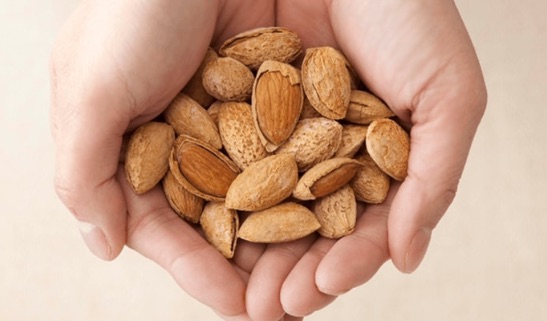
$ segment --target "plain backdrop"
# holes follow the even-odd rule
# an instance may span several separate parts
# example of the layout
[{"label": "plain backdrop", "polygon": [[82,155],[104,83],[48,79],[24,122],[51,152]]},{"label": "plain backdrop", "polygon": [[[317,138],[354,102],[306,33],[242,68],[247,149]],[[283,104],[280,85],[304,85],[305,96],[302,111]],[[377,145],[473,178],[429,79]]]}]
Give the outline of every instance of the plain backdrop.
[{"label": "plain backdrop", "polygon": [[[475,139],[456,199],[434,233],[428,254],[420,268],[411,275],[399,274],[389,261],[370,282],[342,296],[329,306],[311,316],[308,320],[421,320],[521,320],[534,321],[547,320],[547,134],[546,130],[547,116],[547,2],[540,0],[458,0],[457,4],[474,42],[484,71],[489,92],[488,108]],[[47,61],[56,33],[73,8],[75,1],[0,0],[0,320],[64,320],[68,321],[125,320],[130,321],[217,320],[216,315],[179,289],[169,275],[152,262],[126,248],[114,262],[104,262],[91,255],[81,239],[74,219],[59,202],[52,188],[54,149],[48,124],[49,90]]]}]

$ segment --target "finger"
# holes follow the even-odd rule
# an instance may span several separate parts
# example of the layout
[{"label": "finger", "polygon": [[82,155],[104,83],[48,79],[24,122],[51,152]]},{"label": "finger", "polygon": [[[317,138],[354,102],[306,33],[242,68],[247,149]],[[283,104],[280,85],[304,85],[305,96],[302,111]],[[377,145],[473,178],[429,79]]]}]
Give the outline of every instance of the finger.
[{"label": "finger", "polygon": [[398,187],[392,185],[388,196],[383,204],[360,206],[359,210],[361,214],[358,218],[354,232],[337,241],[321,261],[318,266],[315,276],[317,286],[321,292],[332,295],[340,295],[368,281],[378,270],[389,257],[387,229],[389,206]]},{"label": "finger", "polygon": [[296,264],[283,283],[281,290],[281,303],[284,310],[287,314],[300,317],[306,316],[332,302],[336,297],[324,293],[319,290],[316,285],[315,276],[317,267],[323,258],[334,245],[335,240],[319,237],[315,242]]},{"label": "finger", "polygon": [[266,249],[255,265],[252,271],[247,288],[247,310],[250,316],[254,320],[269,320],[276,321],[283,317],[285,312],[281,303],[280,298],[281,287],[290,271],[310,246],[315,239],[315,236],[309,236],[305,238],[291,242],[268,245]]},{"label": "finger", "polygon": [[121,167],[116,177],[121,183],[128,207],[128,233],[127,242],[128,246],[162,266],[175,280],[179,286],[199,301],[207,305],[225,317],[234,319],[245,318],[245,285],[238,273],[222,255],[205,241],[194,228],[177,216],[169,206],[161,189],[157,187],[140,196],[135,194],[127,183]]}]

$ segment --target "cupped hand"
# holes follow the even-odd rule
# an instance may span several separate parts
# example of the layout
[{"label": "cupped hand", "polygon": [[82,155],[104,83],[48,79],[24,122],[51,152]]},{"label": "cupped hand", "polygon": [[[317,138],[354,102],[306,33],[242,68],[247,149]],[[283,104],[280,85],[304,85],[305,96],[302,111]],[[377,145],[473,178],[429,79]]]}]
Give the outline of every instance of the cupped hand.
[{"label": "cupped hand", "polygon": [[[52,57],[52,129],[57,144],[56,189],[61,199],[81,223],[83,236],[91,251],[103,259],[114,259],[125,244],[158,263],[169,272],[183,289],[227,319],[285,320],[296,319],[285,313],[304,316],[328,304],[335,296],[367,281],[388,258],[401,270],[409,272],[416,268],[424,255],[431,232],[451,202],[485,104],[484,84],[475,53],[454,5],[451,1],[345,1],[277,1],[277,5],[268,1],[164,1],[135,2],[126,0],[113,3],[106,1],[84,1],[64,28]],[[301,36],[306,47],[331,45],[342,49],[368,88],[387,102],[411,131],[411,152],[408,178],[395,186],[385,204],[366,207],[353,234],[337,241],[312,236],[295,242],[265,246],[240,242],[234,261],[228,262],[207,244],[195,229],[177,217],[157,188],[139,197],[128,188],[118,164],[123,135],[137,126],[158,116],[196,70],[210,42],[217,43],[241,31],[275,24],[290,27]]]}]

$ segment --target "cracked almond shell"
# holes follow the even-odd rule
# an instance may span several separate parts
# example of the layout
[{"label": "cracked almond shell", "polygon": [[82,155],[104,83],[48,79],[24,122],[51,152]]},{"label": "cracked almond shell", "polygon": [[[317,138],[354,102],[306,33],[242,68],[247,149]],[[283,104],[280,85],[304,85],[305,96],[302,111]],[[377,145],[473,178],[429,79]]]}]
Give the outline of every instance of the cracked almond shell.
[{"label": "cracked almond shell", "polygon": [[407,173],[410,148],[410,139],[405,130],[394,121],[386,118],[373,121],[369,126],[367,133],[366,144],[367,151],[378,167],[388,175],[396,180],[401,181],[406,177]]},{"label": "cracked almond shell", "polygon": [[349,185],[345,185],[345,186],[330,194],[314,201],[313,211],[321,225],[321,227],[318,231],[319,234],[328,238],[340,238],[353,232],[355,228],[357,213],[357,206],[354,192]]},{"label": "cracked almond shell", "polygon": [[233,257],[235,252],[237,241],[237,235],[239,227],[239,219],[236,211],[226,208],[222,202],[208,202],[205,206],[200,219],[200,223],[206,239],[212,245],[225,257],[229,259]]}]

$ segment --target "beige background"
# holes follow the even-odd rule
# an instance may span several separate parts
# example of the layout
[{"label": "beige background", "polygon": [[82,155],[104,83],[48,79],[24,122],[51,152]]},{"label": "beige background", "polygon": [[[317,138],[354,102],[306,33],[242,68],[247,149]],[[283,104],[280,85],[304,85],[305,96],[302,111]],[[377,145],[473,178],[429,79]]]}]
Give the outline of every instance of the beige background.
[{"label": "beige background", "polygon": [[[323,310],[314,314],[308,320],[547,320],[547,136],[545,123],[547,119],[547,2],[540,0],[509,1],[505,0],[458,0],[458,5],[476,46],[484,70],[489,91],[489,106],[475,140],[456,200],[435,232],[428,255],[418,271],[410,275],[401,275],[388,262],[373,280],[343,296]],[[217,320],[216,316],[204,306],[182,292],[162,269],[130,250],[125,250],[117,260],[107,263],[94,258],[86,249],[73,219],[58,201],[52,189],[53,146],[48,125],[49,88],[47,70],[47,60],[55,34],[73,6],[68,0],[59,1],[0,0],[0,212],[0,320],[158,320]]]}]

